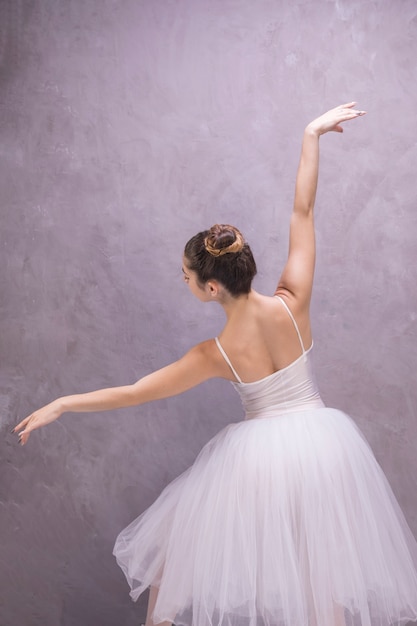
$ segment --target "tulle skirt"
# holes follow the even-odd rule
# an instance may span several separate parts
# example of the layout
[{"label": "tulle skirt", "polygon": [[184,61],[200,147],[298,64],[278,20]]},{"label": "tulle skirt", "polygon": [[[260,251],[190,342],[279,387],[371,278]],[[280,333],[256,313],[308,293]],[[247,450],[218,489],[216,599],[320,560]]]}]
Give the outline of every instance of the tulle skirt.
[{"label": "tulle skirt", "polygon": [[160,587],[153,617],[154,624],[165,620],[189,626],[335,626],[377,626],[417,619],[417,545],[383,473],[367,443],[352,420],[337,409],[321,408],[270,418],[253,419],[229,425],[214,437],[202,450],[192,467],[167,486],[152,506],[118,535],[114,553],[131,587],[131,595],[134,600],[150,585]]}]

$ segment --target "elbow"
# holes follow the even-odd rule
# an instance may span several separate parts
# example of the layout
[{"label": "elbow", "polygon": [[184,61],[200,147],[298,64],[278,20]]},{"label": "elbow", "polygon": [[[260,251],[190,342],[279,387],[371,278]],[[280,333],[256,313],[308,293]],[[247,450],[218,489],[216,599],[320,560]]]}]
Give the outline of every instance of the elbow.
[{"label": "elbow", "polygon": [[304,201],[306,202],[294,204],[293,217],[294,221],[296,222],[302,218],[304,224],[308,222],[314,222],[314,201]]},{"label": "elbow", "polygon": [[128,407],[137,406],[143,402],[138,384],[139,383],[135,383],[125,387],[125,402],[126,402],[125,406]]}]

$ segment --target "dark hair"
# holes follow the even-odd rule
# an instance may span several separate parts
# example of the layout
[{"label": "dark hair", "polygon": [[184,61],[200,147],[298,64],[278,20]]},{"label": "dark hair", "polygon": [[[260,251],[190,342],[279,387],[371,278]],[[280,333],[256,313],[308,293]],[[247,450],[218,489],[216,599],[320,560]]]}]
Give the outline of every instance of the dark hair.
[{"label": "dark hair", "polygon": [[184,253],[188,269],[196,272],[198,282],[203,285],[210,279],[218,280],[233,296],[249,293],[252,281],[257,271],[256,264],[248,243],[245,242],[242,235],[238,229],[232,226],[223,224],[216,224],[209,230],[200,232],[190,239],[185,246]]}]

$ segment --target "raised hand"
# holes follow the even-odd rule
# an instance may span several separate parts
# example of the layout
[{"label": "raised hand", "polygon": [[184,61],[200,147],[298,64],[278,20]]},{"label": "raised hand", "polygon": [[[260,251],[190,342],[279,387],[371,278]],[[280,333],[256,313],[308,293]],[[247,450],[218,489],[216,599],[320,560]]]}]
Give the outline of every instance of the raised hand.
[{"label": "raised hand", "polygon": [[320,135],[332,131],[342,133],[343,129],[341,123],[354,119],[365,114],[367,112],[355,109],[356,102],[350,102],[334,108],[325,113],[308,124],[304,131],[301,155],[297,176],[293,211],[290,228],[290,245],[288,259],[278,283],[277,292],[286,295],[291,294],[295,301],[293,306],[307,316],[309,308],[313,282],[315,259],[315,241],[313,212],[315,201],[318,177]]},{"label": "raised hand", "polygon": [[319,136],[328,132],[331,131],[342,133],[344,128],[340,124],[343,122],[351,120],[363,115],[367,112],[355,109],[356,102],[351,102],[335,107],[314,120],[309,124],[306,129],[314,132]]}]

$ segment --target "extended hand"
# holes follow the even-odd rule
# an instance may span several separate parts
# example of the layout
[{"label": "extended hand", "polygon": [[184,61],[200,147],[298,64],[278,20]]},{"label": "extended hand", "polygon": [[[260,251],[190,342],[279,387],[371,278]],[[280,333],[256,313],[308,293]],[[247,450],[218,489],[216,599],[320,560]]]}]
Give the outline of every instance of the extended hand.
[{"label": "extended hand", "polygon": [[51,403],[36,411],[22,421],[11,432],[19,434],[19,442],[23,445],[27,442],[31,432],[36,429],[55,421],[61,414],[59,407],[58,400]]},{"label": "extended hand", "polygon": [[307,126],[307,130],[314,131],[318,136],[330,131],[343,132],[343,129],[341,123],[358,117],[366,114],[366,111],[362,111],[354,109],[356,102],[351,102],[339,106],[327,112],[314,120]]}]

